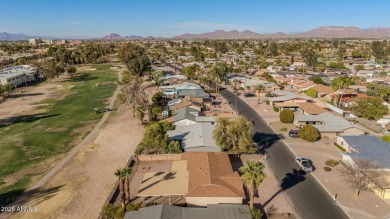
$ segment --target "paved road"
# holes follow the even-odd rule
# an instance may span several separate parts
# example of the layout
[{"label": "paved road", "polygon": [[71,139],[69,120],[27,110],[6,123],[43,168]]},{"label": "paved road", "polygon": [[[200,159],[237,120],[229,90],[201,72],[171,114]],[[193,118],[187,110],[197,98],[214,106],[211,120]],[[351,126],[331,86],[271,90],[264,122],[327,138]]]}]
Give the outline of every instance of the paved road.
[{"label": "paved road", "polygon": [[221,91],[221,95],[227,99],[231,104],[234,109],[237,105],[239,115],[241,114],[254,121],[255,127],[255,133],[254,140],[261,145],[264,152],[270,156],[267,161],[268,165],[278,181],[280,182],[280,186],[288,197],[290,202],[290,203],[300,218],[307,219],[341,219],[348,218],[346,214],[341,210],[339,206],[334,203],[331,197],[320,185],[311,174],[305,174],[304,172],[298,171],[298,167],[294,162],[294,156],[287,146],[281,139],[256,112],[247,104],[239,98],[236,98],[235,94],[225,89]]}]

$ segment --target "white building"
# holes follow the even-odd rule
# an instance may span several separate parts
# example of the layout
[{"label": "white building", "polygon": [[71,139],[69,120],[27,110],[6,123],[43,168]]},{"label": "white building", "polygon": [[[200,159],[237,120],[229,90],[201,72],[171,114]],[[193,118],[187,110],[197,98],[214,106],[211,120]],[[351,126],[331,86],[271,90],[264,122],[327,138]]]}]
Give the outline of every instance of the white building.
[{"label": "white building", "polygon": [[37,73],[37,69],[28,65],[18,65],[20,66],[16,66],[5,68],[1,70],[0,71],[0,83],[1,85],[5,85],[9,84],[14,86],[18,86],[27,82],[35,80],[35,74]]}]

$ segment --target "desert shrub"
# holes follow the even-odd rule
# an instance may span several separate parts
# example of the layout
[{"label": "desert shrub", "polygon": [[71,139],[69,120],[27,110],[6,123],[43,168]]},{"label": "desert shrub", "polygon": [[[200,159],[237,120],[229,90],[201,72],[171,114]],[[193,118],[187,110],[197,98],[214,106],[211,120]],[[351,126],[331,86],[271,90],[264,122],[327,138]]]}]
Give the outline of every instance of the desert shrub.
[{"label": "desert shrub", "polygon": [[323,168],[325,172],[329,172],[333,169],[330,167],[326,166]]},{"label": "desert shrub", "polygon": [[269,92],[268,91],[265,95],[265,97],[273,97],[273,95]]},{"label": "desert shrub", "polygon": [[294,115],[293,111],[292,111],[288,109],[285,109],[281,111],[279,117],[280,117],[280,121],[284,123],[292,123],[294,120]]},{"label": "desert shrub", "polygon": [[382,140],[388,143],[390,143],[390,136],[386,135],[382,137]]},{"label": "desert shrub", "polygon": [[101,214],[101,218],[104,219],[123,218],[127,210],[128,211],[137,211],[140,207],[141,209],[141,204],[129,204],[125,206],[125,209],[118,205],[108,204],[103,207]]},{"label": "desert shrub", "polygon": [[270,103],[270,101],[268,100],[266,100],[266,105],[269,105]]},{"label": "desert shrub", "polygon": [[305,93],[308,97],[309,96],[313,98],[317,97],[317,91],[315,89],[311,88],[309,88],[309,89],[305,91]]},{"label": "desert shrub", "polygon": [[279,108],[275,106],[273,106],[273,110],[276,112],[279,112]]},{"label": "desert shrub", "polygon": [[320,136],[320,134],[319,132],[314,126],[310,125],[306,125],[300,130],[299,130],[298,134],[301,139],[311,142],[315,142],[315,141],[319,140]]},{"label": "desert shrub", "polygon": [[338,161],[331,159],[327,160],[326,159],[325,164],[326,166],[333,167],[337,166],[339,163]]},{"label": "desert shrub", "polygon": [[254,209],[250,209],[250,213],[251,213],[253,219],[260,219],[262,218],[262,214],[259,209],[258,209],[255,207],[252,208]]},{"label": "desert shrub", "polygon": [[329,137],[327,136],[321,137],[325,140],[329,140]]},{"label": "desert shrub", "polygon": [[285,127],[283,127],[279,129],[279,131],[283,131],[283,132],[287,131],[287,128]]},{"label": "desert shrub", "polygon": [[334,145],[343,152],[347,151],[344,149],[346,148],[344,148],[336,143],[335,141],[334,144]]},{"label": "desert shrub", "polygon": [[242,87],[239,87],[238,90],[246,90]]}]

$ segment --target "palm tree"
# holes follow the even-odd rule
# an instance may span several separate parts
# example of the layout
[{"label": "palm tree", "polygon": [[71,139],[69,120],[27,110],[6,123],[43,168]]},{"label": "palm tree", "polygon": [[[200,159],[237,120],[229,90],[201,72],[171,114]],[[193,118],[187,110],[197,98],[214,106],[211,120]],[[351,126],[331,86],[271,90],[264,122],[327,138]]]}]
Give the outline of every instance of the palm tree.
[{"label": "palm tree", "polygon": [[124,186],[124,179],[125,181],[124,173],[123,169],[117,169],[115,173],[114,174],[118,177],[119,183],[119,188],[120,192],[119,196],[121,201],[121,205],[123,209],[125,207],[125,203]]},{"label": "palm tree", "polygon": [[352,86],[353,82],[350,77],[344,76],[340,76],[342,77],[338,77],[333,80],[332,79],[331,85],[333,89],[333,90],[338,91],[339,98],[338,105],[336,100],[337,107],[338,106],[342,105],[341,104],[343,94],[345,89],[347,89],[351,84]]},{"label": "palm tree", "polygon": [[235,79],[232,81],[235,91],[237,88],[237,83],[240,81],[236,79]]},{"label": "palm tree", "polygon": [[248,160],[250,161],[247,161],[246,165],[239,168],[239,169],[242,173],[241,178],[243,182],[249,193],[250,203],[250,209],[253,209],[254,195],[260,184],[266,176],[267,175],[263,172],[264,166],[261,162],[252,160]]},{"label": "palm tree", "polygon": [[261,84],[259,84],[257,85],[256,86],[254,90],[257,92],[258,99],[257,102],[259,107],[260,95],[264,90],[265,92],[265,86]]},{"label": "palm tree", "polygon": [[144,119],[145,116],[144,107],[140,106],[137,106],[135,109],[135,117],[139,120],[140,124],[141,126]]},{"label": "palm tree", "polygon": [[130,174],[131,170],[131,169],[127,167],[128,168],[123,168],[122,171],[123,177],[125,178],[124,183],[124,190],[125,198],[124,205],[129,204],[130,200],[129,186],[129,182],[128,175]]},{"label": "palm tree", "polygon": [[247,91],[250,93],[251,89],[252,88],[248,85],[249,86],[246,86]]}]

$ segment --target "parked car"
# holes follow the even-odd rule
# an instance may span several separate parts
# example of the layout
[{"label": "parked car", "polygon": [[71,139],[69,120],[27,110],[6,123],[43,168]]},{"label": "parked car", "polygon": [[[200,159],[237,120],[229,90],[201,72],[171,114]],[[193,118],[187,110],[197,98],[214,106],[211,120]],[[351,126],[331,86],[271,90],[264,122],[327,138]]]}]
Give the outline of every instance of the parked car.
[{"label": "parked car", "polygon": [[301,157],[296,157],[295,160],[295,162],[299,165],[301,170],[308,172],[314,171],[313,170],[313,166],[311,165],[309,160],[305,158]]},{"label": "parked car", "polygon": [[244,93],[244,97],[254,97],[255,95],[256,94],[250,93]]},{"label": "parked car", "polygon": [[299,130],[290,130],[288,135],[293,138],[297,138],[300,136],[298,134]]}]

